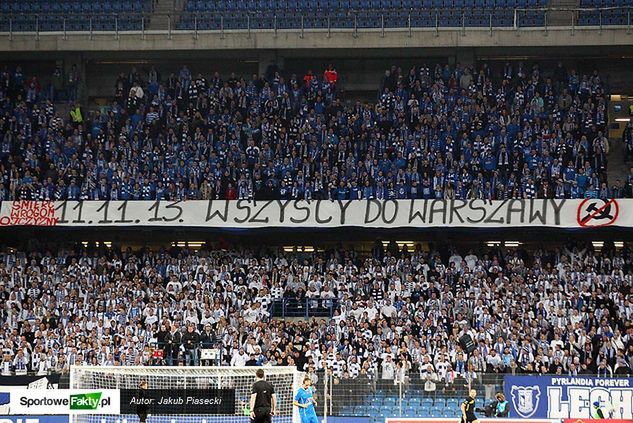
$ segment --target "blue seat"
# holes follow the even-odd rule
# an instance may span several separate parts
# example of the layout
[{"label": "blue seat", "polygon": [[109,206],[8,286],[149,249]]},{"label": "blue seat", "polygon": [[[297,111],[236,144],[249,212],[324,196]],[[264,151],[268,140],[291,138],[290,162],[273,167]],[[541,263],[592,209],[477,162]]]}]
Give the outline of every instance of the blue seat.
[{"label": "blue seat", "polygon": [[418,415],[419,408],[415,407],[406,407],[403,411],[404,415],[407,417],[414,417]]},{"label": "blue seat", "polygon": [[431,27],[435,26],[435,12],[430,10],[420,10],[411,14],[411,26],[418,28]]},{"label": "blue seat", "polygon": [[408,401],[411,406],[420,407],[422,402],[420,398],[418,397],[413,397],[415,398],[410,398],[409,401]]},{"label": "blue seat", "polygon": [[354,408],[349,406],[345,406],[340,409],[340,414],[343,416],[351,416],[355,414],[354,412]]},{"label": "blue seat", "polygon": [[390,396],[384,398],[383,403],[384,405],[389,406],[395,405],[397,402],[397,398]]},{"label": "blue seat", "polygon": [[433,399],[431,398],[425,397],[421,399],[421,405],[423,408],[427,408],[431,407],[433,403]]},{"label": "blue seat", "polygon": [[[431,28],[438,24],[443,27],[486,27],[490,25],[490,12],[493,11],[493,27],[509,27],[514,25],[514,8],[534,8],[548,5],[547,0],[221,0],[188,0],[185,5],[185,14],[176,25],[178,29],[193,29],[193,15],[199,15],[198,28],[202,30],[220,29],[221,25],[218,16],[225,16],[225,29],[247,29],[249,17],[251,29],[300,29],[302,15],[305,28],[327,28],[329,19],[331,28],[352,28],[356,25],[361,29],[378,29],[383,25],[388,28],[405,28],[410,24],[417,28]],[[132,15],[151,9],[151,0],[56,0],[0,0],[0,14],[40,14],[40,30],[51,31],[60,27],[59,21],[43,15],[65,15],[69,22],[67,30],[87,30],[87,16],[116,14],[120,17],[119,28],[140,28],[140,20]],[[578,25],[584,25],[623,25],[629,23],[625,9],[604,10],[601,15],[594,11],[578,12]],[[519,13],[519,25],[526,27],[543,26],[545,21],[543,12],[527,10]],[[633,4],[633,0],[579,0],[582,7],[594,6],[615,7]],[[109,30],[113,28],[112,20],[94,19],[94,30]],[[15,30],[29,27],[33,23],[15,18]],[[74,14],[82,14],[81,21],[75,19]]]}]

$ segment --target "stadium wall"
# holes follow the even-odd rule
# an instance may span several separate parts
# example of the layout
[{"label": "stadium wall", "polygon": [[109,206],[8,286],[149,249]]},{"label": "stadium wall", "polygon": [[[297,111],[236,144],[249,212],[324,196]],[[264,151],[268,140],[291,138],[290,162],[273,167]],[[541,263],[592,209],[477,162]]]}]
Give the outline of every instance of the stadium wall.
[{"label": "stadium wall", "polygon": [[116,34],[109,32],[91,34],[86,32],[68,33],[24,33],[4,34],[0,39],[0,51],[137,51],[205,50],[320,49],[353,49],[390,48],[473,48],[485,46],[496,47],[608,46],[630,46],[633,36],[627,27],[597,28],[519,28],[441,29],[395,29],[383,30],[365,29],[355,32],[349,29],[332,29],[329,33],[322,30],[307,30],[302,34],[296,30],[225,31],[222,36],[218,31],[201,31],[194,34],[190,31],[180,31],[152,33],[129,32]]},{"label": "stadium wall", "polygon": [[578,376],[558,376],[543,375],[539,376],[513,375],[505,375],[504,388],[506,397],[512,404],[513,415],[525,418],[551,418],[556,419],[579,418],[590,418],[592,404],[598,403],[610,413],[613,418],[633,421],[633,378],[605,378]]},{"label": "stadium wall", "polygon": [[[15,50],[2,61],[3,65],[15,66],[21,65],[27,74],[38,75],[43,85],[48,82],[57,64],[61,65],[67,73],[74,63],[80,71],[85,85],[83,102],[105,102],[113,96],[113,88],[117,75],[122,72],[127,74],[134,65],[142,72],[154,66],[164,77],[186,65],[195,73],[200,72],[207,74],[218,71],[223,78],[233,73],[249,78],[254,73],[265,75],[270,65],[274,65],[289,74],[303,75],[309,68],[320,74],[329,64],[334,64],[339,74],[339,82],[343,99],[349,93],[354,93],[352,97],[372,101],[375,97],[384,71],[394,65],[407,69],[414,65],[425,64],[429,66],[460,63],[464,65],[485,62],[492,66],[502,67],[506,61],[514,62],[521,61],[542,63],[545,68],[553,68],[559,60],[580,72],[589,73],[596,69],[605,75],[607,88],[610,93],[627,94],[633,92],[633,82],[630,78],[630,70],[633,66],[633,43],[626,45],[574,46],[528,47],[490,46],[447,48],[419,47],[384,49],[359,47],[348,50],[327,48],[219,50],[206,49],[190,50],[94,50],[80,51],[56,50],[40,51],[36,54],[26,51]],[[5,41],[0,36],[0,44]]]}]

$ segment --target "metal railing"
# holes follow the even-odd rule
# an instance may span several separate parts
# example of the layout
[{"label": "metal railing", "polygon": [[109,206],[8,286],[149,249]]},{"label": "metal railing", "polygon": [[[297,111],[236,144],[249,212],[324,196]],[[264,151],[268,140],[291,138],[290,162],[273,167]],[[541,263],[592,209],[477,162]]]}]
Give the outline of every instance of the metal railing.
[{"label": "metal railing", "polygon": [[483,407],[493,401],[496,393],[503,392],[503,374],[479,374],[475,380],[460,376],[450,383],[440,379],[430,386],[425,386],[426,380],[416,371],[410,370],[402,379],[384,379],[380,373],[372,377],[362,374],[354,378],[340,377],[322,371],[316,373],[317,382],[315,386],[318,394],[322,395],[318,413],[330,416],[365,416],[374,421],[384,421],[384,417],[433,417],[456,418],[460,416],[459,406],[471,388],[477,389],[479,393],[478,407]]},{"label": "metal railing", "polygon": [[84,13],[46,14],[32,14],[24,13],[0,15],[0,33],[12,35],[25,33],[40,36],[50,34],[86,33],[91,38],[97,34],[141,33],[144,37],[147,32],[163,34],[188,33],[198,37],[200,32],[218,32],[223,35],[228,31],[238,32],[265,31],[285,31],[296,32],[303,36],[306,31],[326,32],[330,34],[332,30],[351,32],[356,38],[364,31],[380,31],[383,36],[387,30],[406,30],[411,34],[412,29],[429,29],[437,32],[441,29],[486,29],[492,31],[496,29],[547,28],[552,26],[552,17],[557,17],[555,26],[572,28],[593,27],[600,28],[614,26],[630,28],[632,6],[598,8],[541,8],[487,9],[377,9],[349,10],[338,12],[316,10],[296,12],[280,10],[216,12],[186,12],[165,14],[146,12],[88,14]]},{"label": "metal railing", "polygon": [[274,300],[272,304],[271,313],[272,317],[281,318],[304,318],[306,319],[316,317],[331,318],[338,306],[338,301],[336,298],[332,299],[310,299],[284,298],[282,299]]},{"label": "metal railing", "polygon": [[[383,379],[381,373],[372,378],[364,375],[354,378],[336,377],[331,372],[327,374],[322,371],[316,373],[317,383],[315,384],[317,395],[321,395],[318,413],[330,416],[366,416],[373,422],[384,422],[386,417],[432,417],[458,420],[461,415],[460,406],[471,388],[477,391],[476,405],[478,417],[493,417],[493,405],[496,395],[504,392],[504,373],[477,373],[475,378],[460,376],[450,383],[440,379],[428,385],[421,373],[411,370],[402,380]],[[516,416],[511,404],[509,410],[511,418]]]}]

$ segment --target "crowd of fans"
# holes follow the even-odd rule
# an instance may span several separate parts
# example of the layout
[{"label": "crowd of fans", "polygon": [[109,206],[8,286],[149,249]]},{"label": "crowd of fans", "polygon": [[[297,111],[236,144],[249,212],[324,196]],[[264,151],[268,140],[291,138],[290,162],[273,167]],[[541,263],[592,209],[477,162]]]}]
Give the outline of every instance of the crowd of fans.
[{"label": "crowd of fans", "polygon": [[633,176],[622,175],[621,180],[607,182],[609,142],[606,136],[606,102],[602,78],[598,71],[582,75],[560,64],[552,70],[510,62],[494,73],[486,63],[476,66],[416,66],[407,71],[394,66],[385,72],[377,102],[342,101],[337,88],[339,76],[332,65],[324,73],[308,71],[304,76],[273,71],[267,77],[207,76],[184,67],[164,77],[153,67],[140,73],[136,68],[117,78],[113,102],[106,112],[89,115],[75,104],[67,118],[59,115],[50,99],[67,82],[74,99],[81,78],[75,68],[67,79],[57,68],[50,90],[42,90],[37,78],[25,75],[20,67],[0,71],[0,199],[92,199],[134,200],[174,199],[393,199],[416,198],[602,198],[632,196]]},{"label": "crowd of fans", "polygon": [[[495,248],[478,252],[447,249],[425,252],[418,245],[413,252],[377,242],[370,255],[362,256],[349,248],[334,248],[321,253],[285,253],[281,251],[242,249],[136,251],[87,247],[22,252],[6,249],[0,253],[0,343],[3,349],[2,375],[67,371],[70,364],[111,366],[134,365],[201,365],[200,349],[220,348],[220,365],[296,365],[317,380],[321,371],[330,371],[338,381],[363,378],[391,385],[416,381],[432,392],[451,389],[460,379],[482,384],[482,374],[525,373],[608,376],[633,373],[633,256],[628,248],[617,250],[608,243],[598,252],[590,246],[574,245],[551,251],[538,249],[528,252]],[[307,308],[332,307],[332,317],[294,321],[272,319],[273,305],[284,299],[304,299]],[[464,351],[458,340],[468,334],[477,345],[473,352]]]}]

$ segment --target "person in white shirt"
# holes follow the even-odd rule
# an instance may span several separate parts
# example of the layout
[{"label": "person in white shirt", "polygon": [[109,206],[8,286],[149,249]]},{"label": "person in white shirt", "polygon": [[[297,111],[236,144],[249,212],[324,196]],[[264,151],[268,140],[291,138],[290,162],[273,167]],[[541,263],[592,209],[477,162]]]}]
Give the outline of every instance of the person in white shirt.
[{"label": "person in white shirt", "polygon": [[167,291],[170,292],[178,293],[182,291],[182,284],[177,278],[175,275],[172,275],[169,282],[167,283],[166,288]]},{"label": "person in white shirt", "polygon": [[451,264],[454,264],[456,270],[459,271],[461,270],[462,262],[463,260],[461,256],[457,251],[454,251],[452,255],[449,259],[449,268]]},{"label": "person in white shirt", "polygon": [[396,308],[393,306],[391,300],[387,299],[381,310],[382,315],[386,318],[394,318],[397,312]]},{"label": "person in white shirt", "polygon": [[382,380],[388,392],[392,392],[395,378],[395,372],[396,368],[391,355],[387,355],[382,363]]},{"label": "person in white shirt", "polygon": [[2,362],[0,366],[0,374],[3,376],[11,376],[12,372],[12,364],[11,357],[9,354],[5,354]]},{"label": "person in white shirt", "polygon": [[359,307],[357,302],[354,302],[352,305],[351,315],[353,316],[356,321],[359,321],[361,318],[364,312],[364,308],[361,308]]},{"label": "person in white shirt", "polygon": [[357,378],[360,373],[361,366],[358,360],[357,356],[351,355],[348,361],[348,371],[351,379],[352,378]]},{"label": "person in white shirt", "polygon": [[554,350],[557,345],[561,348],[565,347],[563,342],[560,338],[560,335],[556,333],[554,335],[554,339],[550,342],[550,346],[551,350]]},{"label": "person in white shirt", "polygon": [[446,360],[444,355],[440,354],[436,362],[435,361],[435,366],[438,376],[439,380],[445,380],[446,378],[446,374],[448,370],[450,363]]},{"label": "person in white shirt", "polygon": [[473,252],[471,249],[465,257],[464,260],[471,271],[473,271],[476,265],[478,258]]},{"label": "person in white shirt", "polygon": [[314,362],[317,363],[321,362],[323,356],[322,355],[321,351],[318,349],[316,344],[310,344],[310,346],[308,350],[305,355],[306,355],[306,358],[313,358]]},{"label": "person in white shirt", "polygon": [[375,319],[378,313],[378,311],[375,306],[375,303],[370,298],[367,305],[363,311],[367,313],[369,321]]},{"label": "person in white shirt", "polygon": [[22,350],[19,350],[15,358],[14,357],[13,365],[15,369],[15,374],[18,375],[26,375],[28,370],[27,368],[28,362],[28,358],[27,358]]},{"label": "person in white shirt", "polygon": [[249,356],[244,349],[245,348],[240,348],[239,351],[234,352],[230,364],[231,366],[236,367],[245,366],[249,358]]},{"label": "person in white shirt", "polygon": [[486,359],[487,364],[488,364],[494,368],[498,368],[503,362],[502,358],[501,357],[497,352],[495,349],[491,349]]},{"label": "person in white shirt", "polygon": [[199,323],[199,321],[196,310],[189,309],[184,311],[184,318],[185,326],[189,325],[190,324],[197,326]]},{"label": "person in white shirt", "polygon": [[439,381],[439,377],[433,368],[430,364],[425,370],[427,371],[420,375],[424,383],[424,387],[425,395],[433,400],[433,405],[435,405],[436,398],[437,394],[437,382]]},{"label": "person in white shirt", "polygon": [[251,306],[246,309],[243,315],[245,321],[249,323],[253,323],[257,322],[260,316],[260,312],[257,307],[257,303],[253,303]]},{"label": "person in white shirt", "polygon": [[333,291],[329,289],[331,288],[327,285],[323,287],[323,291],[321,292],[320,297],[323,301],[322,300],[322,305],[324,308],[328,308],[332,307],[334,303],[333,302],[332,300],[336,297]]},{"label": "person in white shirt", "polygon": [[317,299],[320,298],[320,294],[317,290],[316,286],[311,286],[305,294],[306,298],[310,300],[308,303],[310,308],[317,308],[319,303]]},{"label": "person in white shirt", "polygon": [[37,375],[39,376],[43,376],[48,374],[49,368],[49,362],[45,354],[41,353],[39,356],[39,361],[37,367],[33,366],[35,367],[32,368],[37,369]]}]

